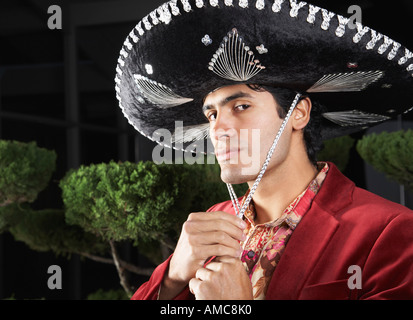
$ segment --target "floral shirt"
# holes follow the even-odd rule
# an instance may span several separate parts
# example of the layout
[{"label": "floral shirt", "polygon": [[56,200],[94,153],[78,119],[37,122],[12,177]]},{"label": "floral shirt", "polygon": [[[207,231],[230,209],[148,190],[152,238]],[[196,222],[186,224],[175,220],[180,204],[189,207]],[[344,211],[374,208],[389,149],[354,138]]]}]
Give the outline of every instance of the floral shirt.
[{"label": "floral shirt", "polygon": [[[243,248],[241,259],[249,275],[253,289],[253,295],[254,299],[259,300],[265,299],[267,289],[274,271],[278,263],[290,237],[303,216],[310,209],[312,201],[318,192],[327,174],[329,168],[327,163],[319,162],[318,165],[319,172],[316,177],[308,186],[284,211],[280,218],[268,223],[256,225],[254,222],[255,218],[255,211],[253,201],[250,203],[249,207],[244,213],[247,226],[246,231],[247,239],[241,244]],[[244,201],[248,193],[244,197]]]}]

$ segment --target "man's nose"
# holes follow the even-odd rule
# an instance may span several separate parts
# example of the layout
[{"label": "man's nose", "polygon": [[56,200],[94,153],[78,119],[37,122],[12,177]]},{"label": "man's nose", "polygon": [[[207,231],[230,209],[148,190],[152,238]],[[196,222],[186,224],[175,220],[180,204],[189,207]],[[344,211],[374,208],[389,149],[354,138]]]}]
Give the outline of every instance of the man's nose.
[{"label": "man's nose", "polygon": [[211,137],[216,140],[219,140],[231,138],[237,135],[237,130],[236,126],[237,126],[236,120],[231,114],[224,112],[220,112],[222,113],[217,114],[217,116],[213,126],[211,129]]}]

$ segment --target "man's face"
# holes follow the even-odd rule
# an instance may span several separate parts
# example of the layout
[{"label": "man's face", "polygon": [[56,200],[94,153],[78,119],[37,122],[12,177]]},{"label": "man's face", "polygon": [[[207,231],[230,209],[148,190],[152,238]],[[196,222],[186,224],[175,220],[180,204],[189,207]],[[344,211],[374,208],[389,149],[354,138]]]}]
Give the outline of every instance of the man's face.
[{"label": "man's face", "polygon": [[[255,91],[245,85],[235,85],[220,88],[205,97],[203,108],[204,114],[210,122],[210,136],[215,149],[215,153],[221,168],[221,178],[225,183],[238,184],[255,180],[264,162],[268,152],[282,123],[277,111],[278,106],[272,95],[266,91]],[[267,171],[274,167],[285,159],[287,152],[286,144],[289,140],[287,131],[285,132],[275,151]]]}]

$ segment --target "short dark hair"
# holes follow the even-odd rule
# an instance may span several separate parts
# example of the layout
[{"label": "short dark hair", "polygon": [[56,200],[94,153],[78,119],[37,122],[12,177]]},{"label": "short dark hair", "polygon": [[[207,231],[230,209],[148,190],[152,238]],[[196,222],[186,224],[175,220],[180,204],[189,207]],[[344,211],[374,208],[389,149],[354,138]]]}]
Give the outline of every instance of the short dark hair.
[{"label": "short dark hair", "polygon": [[[308,157],[312,164],[316,165],[317,161],[317,154],[323,147],[323,143],[320,132],[322,114],[324,109],[322,105],[312,100],[312,107],[310,115],[310,120],[306,127],[303,130],[303,136]],[[281,119],[285,118],[292,103],[295,97],[298,92],[286,88],[255,84],[248,84],[249,88],[256,91],[266,91],[271,93],[277,103],[282,108],[278,108],[278,114]],[[302,94],[300,100],[309,96],[306,94]]]}]

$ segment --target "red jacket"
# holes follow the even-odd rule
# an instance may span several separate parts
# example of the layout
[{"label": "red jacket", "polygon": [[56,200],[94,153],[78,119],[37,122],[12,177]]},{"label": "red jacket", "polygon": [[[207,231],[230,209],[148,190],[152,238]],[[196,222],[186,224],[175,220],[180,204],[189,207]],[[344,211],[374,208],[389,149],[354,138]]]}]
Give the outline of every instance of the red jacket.
[{"label": "red jacket", "polygon": [[[413,299],[413,212],[405,207],[382,198],[358,187],[343,175],[333,164],[329,163],[330,169],[325,180],[310,209],[304,216],[293,233],[275,270],[268,288],[266,299]],[[169,264],[169,259],[157,267],[150,279],[137,290],[132,299],[156,299],[160,284]],[[354,271],[348,267],[357,266],[361,268],[361,289],[349,289],[349,283],[354,284]],[[213,205],[208,211],[223,211],[234,214],[231,201]],[[187,287],[176,299],[194,299]]]}]

